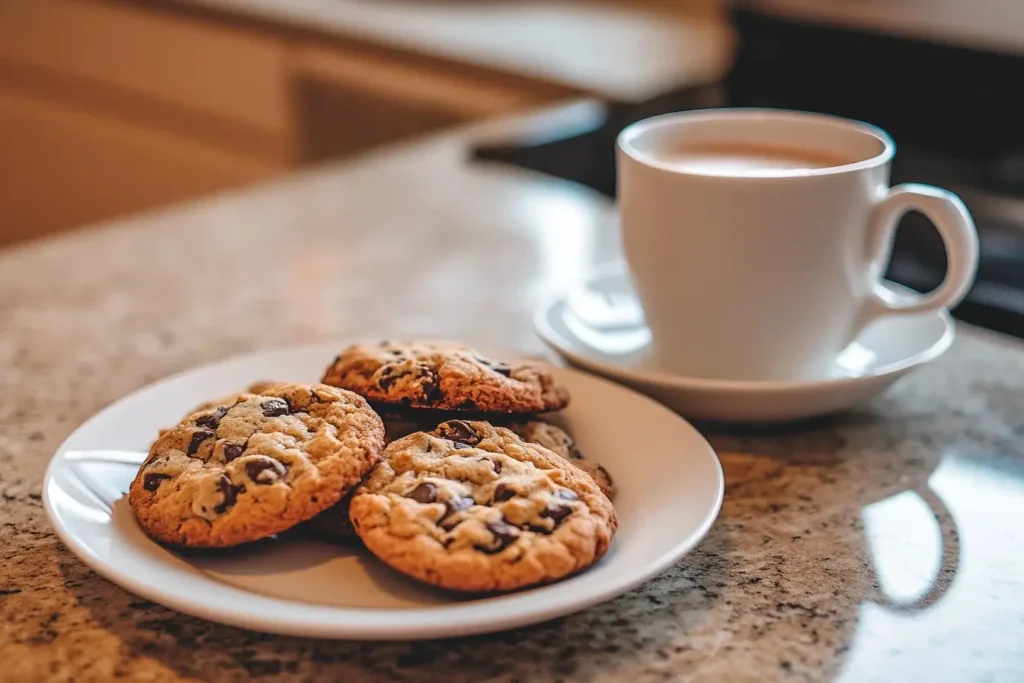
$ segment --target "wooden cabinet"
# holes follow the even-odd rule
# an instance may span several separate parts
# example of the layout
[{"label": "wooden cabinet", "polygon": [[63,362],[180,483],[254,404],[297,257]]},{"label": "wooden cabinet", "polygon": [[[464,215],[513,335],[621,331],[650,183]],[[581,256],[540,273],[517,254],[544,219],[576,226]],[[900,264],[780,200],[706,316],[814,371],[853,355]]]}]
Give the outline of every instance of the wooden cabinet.
[{"label": "wooden cabinet", "polygon": [[89,0],[0,0],[0,244],[92,222],[246,184],[278,174],[294,165],[294,130],[288,79],[289,45],[274,37],[156,11],[151,8]]},{"label": "wooden cabinet", "polygon": [[86,112],[67,109],[51,103],[9,93],[0,94],[0,243],[11,242],[29,237],[153,207],[221,189],[242,185],[275,175],[281,169],[272,162],[249,157],[155,129]]},{"label": "wooden cabinet", "polygon": [[472,73],[401,52],[362,47],[264,25],[232,22],[153,3],[138,4],[119,0],[0,0],[0,244],[149,208],[279,175],[303,164],[341,156],[464,121],[512,112],[552,100],[552,86],[531,88],[477,72]]},{"label": "wooden cabinet", "polygon": [[0,59],[45,73],[54,73],[175,107],[185,108],[214,117],[285,136],[290,128],[287,93],[287,46],[283,41],[253,32],[126,4],[79,0],[0,0]]},{"label": "wooden cabinet", "polygon": [[533,107],[545,101],[546,96],[528,89],[512,87],[499,81],[425,68],[414,60],[391,57],[335,47],[297,46],[292,57],[298,137],[295,145],[301,161],[314,161],[346,155],[462,122],[505,114]]}]

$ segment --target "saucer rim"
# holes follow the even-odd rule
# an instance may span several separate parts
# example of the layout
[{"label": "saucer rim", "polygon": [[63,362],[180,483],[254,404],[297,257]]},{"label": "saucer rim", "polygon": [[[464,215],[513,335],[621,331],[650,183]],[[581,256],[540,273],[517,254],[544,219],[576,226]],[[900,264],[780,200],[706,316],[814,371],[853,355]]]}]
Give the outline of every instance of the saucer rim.
[{"label": "saucer rim", "polygon": [[[533,320],[534,329],[543,342],[556,352],[580,367],[612,377],[619,376],[631,382],[666,387],[713,392],[772,393],[829,388],[873,381],[887,377],[904,374],[917,367],[934,361],[948,351],[955,339],[956,324],[947,308],[917,314],[938,316],[942,320],[945,329],[941,337],[927,347],[900,360],[882,366],[873,372],[851,376],[803,380],[738,380],[689,377],[665,372],[657,374],[629,369],[622,366],[593,359],[572,351],[572,346],[586,346],[581,342],[566,345],[562,340],[566,337],[549,324],[548,317],[557,305],[567,305],[568,296],[577,287],[613,276],[629,276],[625,261],[615,261],[595,269],[588,275],[569,287],[543,298],[534,309]],[[915,294],[914,290],[884,279],[882,285],[898,294]]]}]

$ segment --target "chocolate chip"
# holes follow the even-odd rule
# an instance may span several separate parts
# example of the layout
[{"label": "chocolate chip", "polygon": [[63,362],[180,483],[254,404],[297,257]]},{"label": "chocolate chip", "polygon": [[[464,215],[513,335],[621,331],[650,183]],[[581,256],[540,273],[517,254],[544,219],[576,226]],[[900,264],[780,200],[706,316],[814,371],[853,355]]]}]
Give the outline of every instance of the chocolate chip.
[{"label": "chocolate chip", "polygon": [[462,420],[450,420],[438,426],[437,432],[443,437],[455,443],[457,447],[461,444],[467,446],[474,446],[480,442],[480,437],[470,424]]},{"label": "chocolate chip", "polygon": [[405,496],[422,504],[428,504],[436,501],[437,488],[434,484],[427,482],[423,482],[417,486]]},{"label": "chocolate chip", "polygon": [[467,399],[460,403],[456,408],[456,409],[460,410],[473,411],[477,410],[478,406],[472,399]]},{"label": "chocolate chip", "polygon": [[437,373],[429,369],[425,369],[427,377],[422,381],[421,386],[424,396],[426,402],[431,403],[435,403],[441,400],[444,395],[440,387],[440,382]]},{"label": "chocolate chip", "polygon": [[562,488],[555,492],[555,497],[561,500],[570,501],[578,501],[578,496],[573,491],[566,489]]},{"label": "chocolate chip", "polygon": [[567,440],[566,447],[568,448],[571,459],[580,460],[586,459],[582,453],[575,444]]},{"label": "chocolate chip", "polygon": [[171,475],[156,473],[148,473],[144,475],[143,482],[144,489],[148,491],[153,491],[157,490],[164,480],[170,479]]},{"label": "chocolate chip", "polygon": [[456,518],[456,513],[466,510],[473,506],[476,502],[473,498],[460,496],[445,502],[446,512],[444,516],[438,523],[441,528],[446,531],[450,531],[464,520],[460,518]]},{"label": "chocolate chip", "polygon": [[473,358],[478,362],[492,370],[509,378],[511,374],[511,368],[505,363],[498,361],[493,361],[474,354]]},{"label": "chocolate chip", "polygon": [[[479,461],[482,462],[486,462],[490,464],[495,474],[499,474],[503,471],[503,466],[501,462],[496,460],[490,460],[486,458],[480,458]],[[458,444],[456,444],[457,449],[458,448]]]},{"label": "chocolate chip", "polygon": [[229,443],[225,443],[223,447],[223,451],[226,462],[229,462],[241,456],[245,449],[245,445]]},{"label": "chocolate chip", "polygon": [[499,483],[495,488],[493,496],[493,502],[503,502],[509,500],[518,495],[512,488],[503,483]]},{"label": "chocolate chip", "polygon": [[271,484],[276,480],[284,477],[287,471],[287,467],[282,463],[275,459],[265,456],[261,456],[250,460],[245,464],[246,473],[251,480],[259,484]]},{"label": "chocolate chip", "polygon": [[215,429],[218,427],[221,420],[226,413],[228,409],[226,406],[219,406],[212,414],[199,417],[195,421],[196,425],[210,429]]},{"label": "chocolate chip", "polygon": [[231,481],[226,475],[222,474],[217,483],[217,489],[223,496],[223,501],[215,508],[215,512],[219,514],[224,512],[236,502],[238,492],[238,488],[233,485]]},{"label": "chocolate chip", "polygon": [[192,434],[190,442],[187,448],[187,456],[195,455],[203,442],[216,436],[212,431],[197,431]]},{"label": "chocolate chip", "polygon": [[503,521],[488,522],[485,527],[495,536],[495,545],[491,547],[476,545],[477,549],[489,554],[493,554],[501,551],[516,540],[520,534],[519,529]]},{"label": "chocolate chip", "polygon": [[392,385],[401,377],[402,373],[396,374],[396,366],[385,366],[380,372],[380,376],[377,383],[380,388],[385,391],[389,390]]},{"label": "chocolate chip", "polygon": [[573,508],[566,505],[558,505],[552,507],[550,506],[544,509],[539,515],[543,518],[551,519],[556,526],[573,512]]},{"label": "chocolate chip", "polygon": [[286,415],[290,413],[291,409],[288,401],[282,398],[271,398],[261,404],[262,412],[265,417],[276,417]]}]

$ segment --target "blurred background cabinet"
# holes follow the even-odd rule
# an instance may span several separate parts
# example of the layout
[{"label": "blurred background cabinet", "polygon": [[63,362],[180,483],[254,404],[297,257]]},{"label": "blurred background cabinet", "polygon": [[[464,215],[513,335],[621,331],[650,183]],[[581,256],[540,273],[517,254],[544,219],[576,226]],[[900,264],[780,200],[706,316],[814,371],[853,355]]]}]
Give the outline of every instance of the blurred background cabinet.
[{"label": "blurred background cabinet", "polygon": [[113,0],[0,0],[0,244],[267,179],[302,165],[356,153],[390,142],[469,120],[510,113],[573,94],[571,90],[442,63],[418,55],[369,45],[350,44],[263,24],[186,11],[170,4]]}]

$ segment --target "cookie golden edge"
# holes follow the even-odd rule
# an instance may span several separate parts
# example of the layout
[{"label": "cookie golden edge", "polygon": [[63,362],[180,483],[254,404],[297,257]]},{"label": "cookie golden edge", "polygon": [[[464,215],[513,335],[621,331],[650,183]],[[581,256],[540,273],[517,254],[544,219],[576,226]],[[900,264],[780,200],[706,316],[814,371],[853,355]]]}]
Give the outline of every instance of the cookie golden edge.
[{"label": "cookie golden edge", "polygon": [[[355,343],[345,348],[325,370],[321,382],[359,393],[372,403],[390,406],[475,413],[519,414],[551,412],[563,409],[571,402],[568,390],[554,379],[549,364],[530,359],[501,361],[490,359],[471,347],[451,342],[431,341],[399,341],[401,342]],[[426,375],[420,382],[410,381],[398,389],[382,386],[382,373],[387,371],[386,367],[403,360],[418,364]],[[409,354],[403,358],[389,357],[392,352]]]}]

